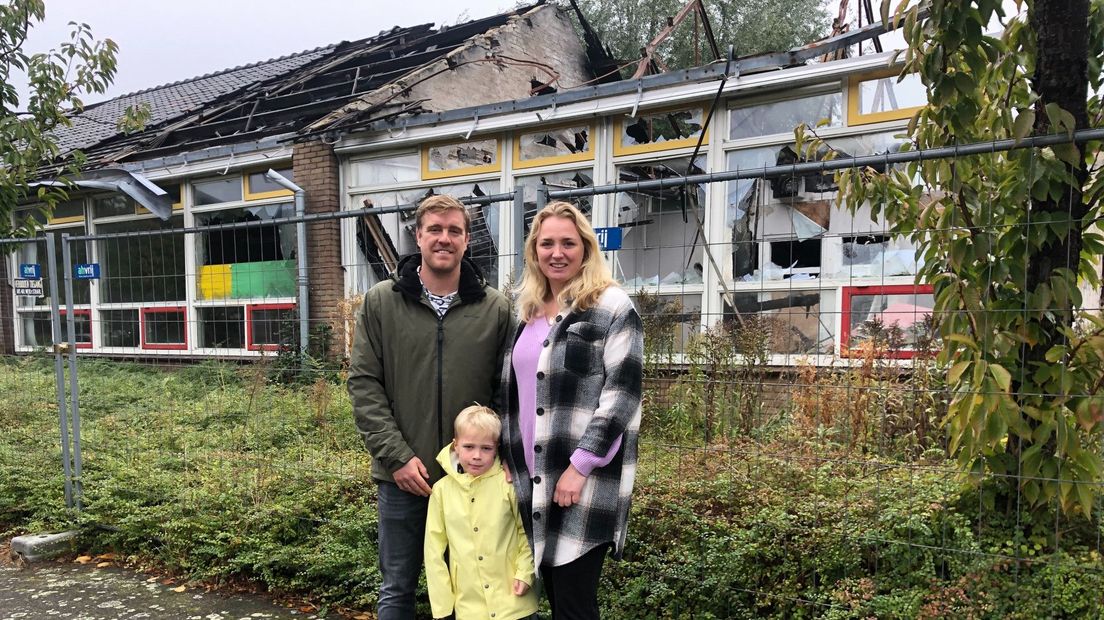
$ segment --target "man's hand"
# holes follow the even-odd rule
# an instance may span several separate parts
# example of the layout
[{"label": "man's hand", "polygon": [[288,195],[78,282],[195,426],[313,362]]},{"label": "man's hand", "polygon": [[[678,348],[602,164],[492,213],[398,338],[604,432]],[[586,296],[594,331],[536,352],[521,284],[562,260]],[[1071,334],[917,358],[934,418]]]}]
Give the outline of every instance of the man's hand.
[{"label": "man's hand", "polygon": [[581,492],[586,481],[586,477],[579,473],[573,465],[569,465],[565,471],[560,477],[555,488],[553,500],[561,507],[568,507],[579,502],[581,496]]},{"label": "man's hand", "polygon": [[398,470],[394,472],[393,477],[396,484],[400,489],[408,493],[424,497],[428,497],[431,492],[431,488],[428,482],[429,479],[428,472],[420,459],[416,455],[406,463]]},{"label": "man's hand", "polygon": [[513,579],[513,594],[517,596],[521,596],[527,593],[530,588],[529,584],[528,584],[523,581],[518,579]]}]

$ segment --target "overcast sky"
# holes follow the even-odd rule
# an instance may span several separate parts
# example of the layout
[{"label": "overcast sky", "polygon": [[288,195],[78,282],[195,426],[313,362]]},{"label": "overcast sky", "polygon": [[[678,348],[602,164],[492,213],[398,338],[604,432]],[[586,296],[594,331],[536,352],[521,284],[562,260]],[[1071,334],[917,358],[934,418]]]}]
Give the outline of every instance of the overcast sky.
[{"label": "overcast sky", "polygon": [[451,24],[511,10],[516,4],[510,0],[93,0],[46,0],[47,20],[33,28],[24,50],[43,53],[68,39],[71,21],[88,23],[97,39],[111,38],[119,45],[118,72],[107,95],[85,98],[88,103],[228,68],[310,49],[332,43],[369,37],[394,26],[411,26],[424,23]]}]

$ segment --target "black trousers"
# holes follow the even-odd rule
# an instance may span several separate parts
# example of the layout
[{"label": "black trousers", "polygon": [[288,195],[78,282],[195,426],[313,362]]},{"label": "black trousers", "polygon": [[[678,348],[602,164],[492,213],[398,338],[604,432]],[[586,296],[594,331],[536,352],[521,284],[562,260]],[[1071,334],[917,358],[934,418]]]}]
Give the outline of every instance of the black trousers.
[{"label": "black trousers", "polygon": [[541,571],[544,590],[551,606],[553,620],[598,620],[600,616],[597,599],[597,593],[602,567],[610,545],[605,543],[593,549],[574,561],[561,566],[541,565]]}]

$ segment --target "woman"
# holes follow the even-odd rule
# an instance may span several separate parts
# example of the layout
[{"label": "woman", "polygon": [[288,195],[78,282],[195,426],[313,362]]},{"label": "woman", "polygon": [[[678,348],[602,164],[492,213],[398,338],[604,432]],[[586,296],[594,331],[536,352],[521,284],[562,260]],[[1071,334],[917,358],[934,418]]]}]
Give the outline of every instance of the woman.
[{"label": "woman", "polygon": [[616,284],[600,252],[595,234],[584,214],[567,202],[551,202],[535,216],[525,247],[525,268],[518,299],[519,327],[503,367],[504,425],[502,442],[539,575],[551,605],[554,619],[598,618],[597,588],[606,551],[620,559],[624,547],[630,499],[635,473],[641,404],[643,334],[641,320],[627,294]]}]

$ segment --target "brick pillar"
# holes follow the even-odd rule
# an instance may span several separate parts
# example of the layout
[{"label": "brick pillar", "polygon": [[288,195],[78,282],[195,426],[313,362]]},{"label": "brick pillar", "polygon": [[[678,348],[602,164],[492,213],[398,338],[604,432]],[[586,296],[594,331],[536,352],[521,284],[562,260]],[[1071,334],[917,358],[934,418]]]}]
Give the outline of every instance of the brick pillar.
[{"label": "brick pillar", "polygon": [[[307,223],[307,239],[310,315],[309,319],[312,333],[326,326],[332,329],[333,341],[331,352],[336,354],[343,351],[339,321],[344,298],[344,268],[342,264],[340,221],[334,220]],[[293,154],[293,171],[295,182],[304,189],[306,196],[306,213],[311,214],[340,211],[339,162],[331,146],[318,140],[295,144]]]},{"label": "brick pillar", "polygon": [[12,279],[9,272],[9,255],[0,251],[0,354],[15,354],[14,341],[13,292]]}]

